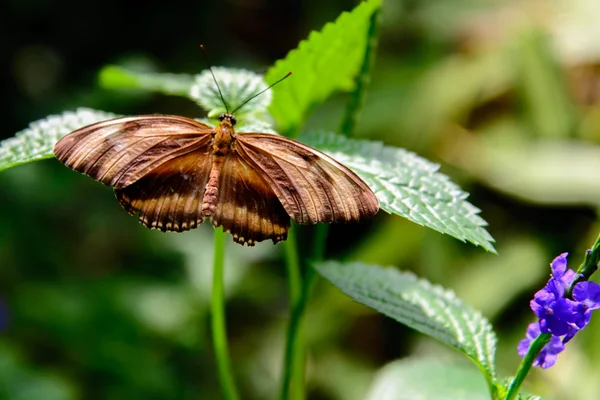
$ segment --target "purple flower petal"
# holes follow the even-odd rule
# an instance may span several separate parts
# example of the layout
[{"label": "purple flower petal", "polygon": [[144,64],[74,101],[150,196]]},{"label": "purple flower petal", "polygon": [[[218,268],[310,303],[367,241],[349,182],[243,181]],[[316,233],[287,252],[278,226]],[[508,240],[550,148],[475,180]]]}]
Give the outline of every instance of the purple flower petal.
[{"label": "purple flower petal", "polygon": [[579,328],[575,326],[576,327],[572,327],[572,328],[563,338],[562,343],[565,344],[571,340],[580,329]]},{"label": "purple flower petal", "polygon": [[518,352],[519,356],[524,357],[529,349],[532,341],[540,335],[541,331],[540,332],[539,322],[534,322],[528,325],[525,339],[521,340],[518,346]]},{"label": "purple flower petal", "polygon": [[541,368],[545,369],[549,368],[555,364],[557,360],[558,354],[564,350],[565,346],[559,337],[552,336],[551,341],[545,346],[537,357],[532,366],[541,366]]},{"label": "purple flower petal", "polygon": [[574,300],[582,303],[589,309],[596,309],[600,308],[600,285],[594,282],[584,281],[586,282],[581,282],[576,285],[573,290],[573,296]]},{"label": "purple flower petal", "polygon": [[[540,366],[543,368],[549,368],[555,364],[557,360],[557,355],[566,348],[558,336],[552,336],[552,337],[549,343],[545,345],[534,361],[533,366]],[[521,340],[518,346],[518,353],[521,357],[525,357],[532,342],[541,334],[538,321],[529,325],[527,331],[525,339]]]},{"label": "purple flower petal", "polygon": [[550,285],[552,281],[556,288],[556,293],[560,293],[560,296],[563,296],[566,290],[577,274],[573,270],[567,269],[567,257],[568,253],[563,253],[555,258],[551,264],[552,272],[552,277],[548,285]]},{"label": "purple flower petal", "polygon": [[551,264],[552,273],[553,277],[560,279],[564,274],[567,269],[567,257],[568,253],[566,252],[561,254],[554,259]]}]

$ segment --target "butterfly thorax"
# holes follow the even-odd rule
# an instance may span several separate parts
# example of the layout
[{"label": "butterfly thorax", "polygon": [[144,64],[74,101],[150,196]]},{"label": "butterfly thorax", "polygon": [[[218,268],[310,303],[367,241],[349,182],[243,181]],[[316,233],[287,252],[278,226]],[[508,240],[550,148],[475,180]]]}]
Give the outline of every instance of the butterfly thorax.
[{"label": "butterfly thorax", "polygon": [[220,122],[219,126],[216,128],[216,132],[213,140],[212,149],[214,155],[219,156],[223,156],[229,152],[232,145],[234,141],[235,136],[235,132],[233,127],[236,121],[234,116],[230,114],[222,114],[219,118]]}]

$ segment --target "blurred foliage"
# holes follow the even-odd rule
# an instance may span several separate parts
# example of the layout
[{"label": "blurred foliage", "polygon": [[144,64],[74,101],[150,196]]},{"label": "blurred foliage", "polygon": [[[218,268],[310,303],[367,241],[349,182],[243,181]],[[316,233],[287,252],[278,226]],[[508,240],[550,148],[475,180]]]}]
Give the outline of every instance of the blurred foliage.
[{"label": "blurred foliage", "polygon": [[[547,278],[549,260],[564,250],[578,257],[600,232],[597,213],[600,190],[595,174],[600,153],[600,4],[596,0],[444,1],[385,1],[375,66],[356,135],[405,148],[442,163],[442,171],[460,183],[489,224],[500,256],[495,256],[397,217],[381,216],[356,226],[331,226],[327,256],[397,266],[449,288],[492,321],[499,335],[498,363],[501,374],[512,374],[519,361],[515,348],[532,318],[528,301]],[[207,226],[182,235],[149,231],[121,210],[108,189],[49,160],[0,173],[0,295],[6,321],[0,324],[0,399],[142,398],[157,399],[220,398],[208,332],[207,302],[210,296],[211,228]],[[46,115],[85,106],[122,114],[169,113],[198,117],[198,106],[181,98],[99,88],[96,82],[100,69],[108,64],[145,71],[195,74],[205,67],[197,44],[204,43],[214,64],[264,71],[315,29],[356,5],[351,1],[171,2],[167,4],[7,1],[0,7],[4,101],[2,140]],[[452,358],[447,349],[351,300],[323,281],[317,282],[306,318],[309,390],[311,399],[361,399],[378,391],[384,376],[398,367],[397,361],[379,372],[386,363],[405,357]],[[286,283],[279,248],[267,243],[250,250],[230,243],[227,255],[228,332],[237,377],[247,398],[271,398],[278,388],[287,315]],[[600,324],[596,320],[570,344],[553,369],[535,372],[526,383],[530,392],[557,399],[591,399],[600,394],[600,383],[595,377],[600,360]],[[308,127],[336,130],[348,96],[339,94],[311,113]],[[311,243],[311,228],[299,229],[300,247]]]}]

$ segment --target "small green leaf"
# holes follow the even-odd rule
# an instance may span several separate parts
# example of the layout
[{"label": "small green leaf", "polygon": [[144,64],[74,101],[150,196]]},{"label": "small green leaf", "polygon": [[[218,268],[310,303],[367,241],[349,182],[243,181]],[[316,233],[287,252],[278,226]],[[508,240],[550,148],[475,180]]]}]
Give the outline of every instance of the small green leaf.
[{"label": "small green leaf", "polygon": [[[512,383],[512,377],[507,377],[500,382],[496,382],[494,386],[497,395],[493,399],[506,399],[509,391],[509,389]],[[518,393],[515,398],[515,400],[542,400],[542,398],[538,396],[526,394]]]},{"label": "small green leaf", "polygon": [[[189,92],[189,96],[205,109],[209,111],[209,117],[213,118],[222,113],[233,111],[254,95],[267,88],[263,76],[244,69],[236,69],[221,67],[212,67],[216,79],[229,110],[226,110],[212,75],[208,69],[195,77],[194,83]],[[235,113],[238,117],[250,114],[264,114],[271,101],[272,95],[271,91],[266,92],[258,96],[247,103]]]},{"label": "small green leaf", "polygon": [[273,87],[273,101],[268,109],[276,121],[280,130],[287,133],[297,130],[311,108],[323,101],[336,90],[350,90],[354,85],[353,80],[361,66],[367,45],[369,24],[371,16],[380,6],[382,0],[368,0],[360,4],[350,12],[342,13],[335,22],[326,24],[320,32],[314,31],[282,60],[277,61],[273,67],[266,74],[266,81],[270,83],[282,78],[288,71],[293,71],[293,75],[281,83]]},{"label": "small green leaf", "polygon": [[188,95],[193,83],[193,76],[185,74],[157,73],[139,72],[112,65],[108,65],[101,70],[99,74],[99,82],[102,87],[113,89],[124,89],[131,88],[157,92],[169,95],[189,96]]},{"label": "small green leaf", "polygon": [[401,272],[395,269],[376,266],[369,266],[362,263],[342,263],[331,261],[314,264],[317,271],[347,295],[356,301],[380,312],[463,353],[474,362],[485,375],[490,389],[495,379],[494,355],[496,343],[496,337],[489,322],[479,313],[467,306],[452,293],[439,286],[435,286],[424,280],[419,279],[410,273]]},{"label": "small green leaf", "polygon": [[60,138],[74,130],[93,123],[116,117],[115,114],[84,108],[80,108],[75,111],[65,112],[59,115],[53,115],[34,122],[26,129],[19,132],[13,137],[0,142],[0,171],[24,163],[43,159],[53,157],[53,148],[55,144]]},{"label": "small green leaf", "polygon": [[477,214],[481,211],[466,200],[468,194],[463,191],[446,176],[438,172],[439,166],[403,149],[386,146],[379,142],[351,139],[331,133],[313,133],[302,135],[301,140],[305,143],[321,150],[330,155],[356,172],[371,188],[379,199],[381,210],[400,215],[416,223],[465,241],[481,246],[488,251],[494,252],[493,239],[484,227],[488,224]]},{"label": "small green leaf", "polygon": [[405,359],[389,363],[378,372],[365,400],[433,399],[440,400],[490,400],[490,395],[484,380],[476,369],[468,365],[444,363],[437,360],[417,359]]}]

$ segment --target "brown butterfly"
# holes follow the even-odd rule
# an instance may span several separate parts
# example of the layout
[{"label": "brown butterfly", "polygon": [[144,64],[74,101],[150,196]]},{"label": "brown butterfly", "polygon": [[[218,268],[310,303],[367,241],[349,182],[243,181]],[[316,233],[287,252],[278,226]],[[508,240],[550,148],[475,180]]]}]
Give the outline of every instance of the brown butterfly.
[{"label": "brown butterfly", "polygon": [[308,146],[288,138],[268,133],[238,133],[233,130],[237,119],[230,112],[219,115],[219,125],[215,128],[185,117],[169,115],[146,115],[117,118],[93,124],[77,130],[60,139],[53,149],[57,159],[69,167],[114,188],[118,201],[130,214],[139,214],[139,219],[146,227],[169,231],[185,231],[197,227],[205,219],[231,233],[235,242],[252,246],[257,242],[271,238],[275,244],[286,239],[290,224],[290,217],[299,224],[314,224],[318,222],[352,222],[375,215],[379,207],[377,198],[368,186],[353,172],[332,158]]}]

